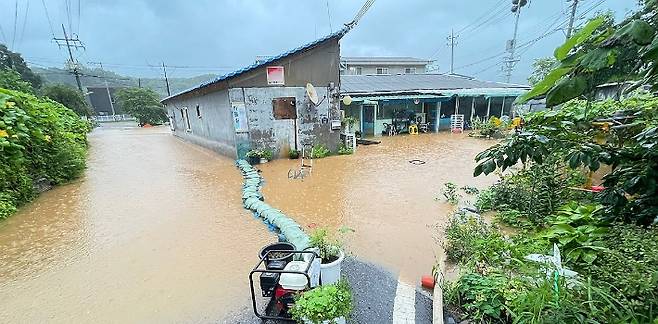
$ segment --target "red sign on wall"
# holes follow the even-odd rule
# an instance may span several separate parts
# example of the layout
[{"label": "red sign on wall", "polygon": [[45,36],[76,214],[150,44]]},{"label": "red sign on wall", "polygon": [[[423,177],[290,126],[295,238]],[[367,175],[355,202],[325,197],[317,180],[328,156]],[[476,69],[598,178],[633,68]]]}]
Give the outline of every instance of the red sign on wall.
[{"label": "red sign on wall", "polygon": [[284,85],[285,82],[284,77],[284,67],[282,66],[274,66],[272,67],[268,67],[266,68],[267,72],[267,81],[268,85]]}]

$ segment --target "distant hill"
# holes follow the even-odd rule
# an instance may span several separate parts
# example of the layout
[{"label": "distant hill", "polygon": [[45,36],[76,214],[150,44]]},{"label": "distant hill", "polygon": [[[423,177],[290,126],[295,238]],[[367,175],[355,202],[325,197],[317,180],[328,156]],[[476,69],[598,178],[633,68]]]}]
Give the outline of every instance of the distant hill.
[{"label": "distant hill", "polygon": [[[105,86],[105,80],[110,87],[138,87],[138,78],[120,75],[114,72],[105,70],[98,68],[90,68],[82,67],[81,70],[82,75],[81,80],[83,87],[91,86]],[[53,67],[47,68],[42,68],[31,66],[32,71],[41,76],[45,84],[67,84],[77,88],[75,77],[67,70]],[[170,89],[172,94],[176,93],[217,77],[215,74],[205,74],[189,78],[169,78]],[[141,78],[141,86],[152,89],[164,97],[166,96],[166,87],[163,78]]]}]

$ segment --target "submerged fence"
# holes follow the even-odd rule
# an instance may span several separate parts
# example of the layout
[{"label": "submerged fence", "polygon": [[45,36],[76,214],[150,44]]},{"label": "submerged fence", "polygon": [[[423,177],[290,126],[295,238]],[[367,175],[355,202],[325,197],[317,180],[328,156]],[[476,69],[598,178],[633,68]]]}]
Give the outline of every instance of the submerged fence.
[{"label": "submerged fence", "polygon": [[106,115],[92,116],[91,119],[97,122],[110,122],[129,121],[133,121],[136,119],[135,118],[129,115],[123,114],[119,115]]}]

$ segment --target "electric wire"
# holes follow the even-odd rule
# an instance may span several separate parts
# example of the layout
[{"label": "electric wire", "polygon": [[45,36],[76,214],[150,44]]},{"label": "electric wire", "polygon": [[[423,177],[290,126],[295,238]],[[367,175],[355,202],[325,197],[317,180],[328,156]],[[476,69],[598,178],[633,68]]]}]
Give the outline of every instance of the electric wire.
[{"label": "electric wire", "polygon": [[29,9],[29,1],[30,0],[26,1],[26,7],[24,16],[22,29],[19,40],[18,45],[19,48],[22,44],[24,38],[27,21]]},{"label": "electric wire", "polygon": [[331,19],[330,9],[329,4],[329,0],[326,0],[326,4],[328,20],[330,29],[330,33],[333,33],[333,31]]},{"label": "electric wire", "polygon": [[16,0],[15,3],[14,22],[13,33],[12,37],[11,46],[12,50],[14,48],[17,30],[18,12],[18,0]]},{"label": "electric wire", "polygon": [[45,13],[48,23],[53,39],[54,38],[56,37],[54,31],[54,30],[50,17],[45,1],[46,0],[41,0],[42,4],[44,8]]}]

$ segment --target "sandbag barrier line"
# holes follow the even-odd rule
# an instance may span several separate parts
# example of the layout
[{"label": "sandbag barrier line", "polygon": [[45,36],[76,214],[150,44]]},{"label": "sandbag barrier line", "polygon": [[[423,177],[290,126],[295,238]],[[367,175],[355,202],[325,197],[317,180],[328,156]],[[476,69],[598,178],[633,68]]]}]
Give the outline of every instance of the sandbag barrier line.
[{"label": "sandbag barrier line", "polygon": [[300,225],[287,216],[281,211],[272,207],[264,202],[263,194],[260,191],[263,183],[263,179],[255,168],[245,160],[240,159],[236,161],[236,165],[241,172],[244,178],[242,197],[244,208],[253,212],[254,216],[261,219],[268,227],[272,232],[277,232],[282,236],[284,240],[294,245],[297,250],[305,250],[309,245],[309,237],[302,229]]}]

